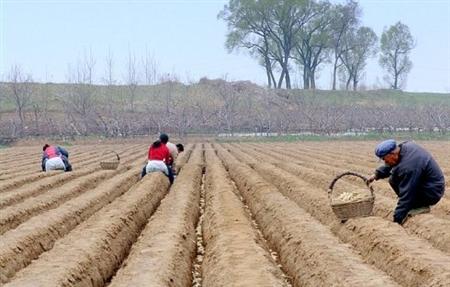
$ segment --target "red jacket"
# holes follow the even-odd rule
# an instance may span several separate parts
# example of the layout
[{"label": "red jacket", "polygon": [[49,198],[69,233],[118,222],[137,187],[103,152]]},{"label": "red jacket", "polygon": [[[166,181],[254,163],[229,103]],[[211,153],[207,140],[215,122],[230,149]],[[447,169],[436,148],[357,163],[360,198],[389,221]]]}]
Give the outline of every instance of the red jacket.
[{"label": "red jacket", "polygon": [[48,158],[49,159],[60,156],[60,153],[57,147],[53,146],[48,146],[44,152],[44,157]]},{"label": "red jacket", "polygon": [[155,148],[151,146],[150,146],[148,154],[148,160],[160,160],[165,162],[166,164],[169,163],[170,157],[170,153],[168,149],[165,144],[161,144],[159,147]]}]

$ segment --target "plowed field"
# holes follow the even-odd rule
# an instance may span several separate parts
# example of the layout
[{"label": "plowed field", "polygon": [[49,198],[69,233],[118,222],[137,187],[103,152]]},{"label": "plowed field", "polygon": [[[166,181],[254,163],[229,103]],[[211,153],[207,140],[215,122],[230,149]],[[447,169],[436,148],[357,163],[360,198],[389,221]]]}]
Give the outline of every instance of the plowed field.
[{"label": "plowed field", "polygon": [[[73,172],[40,172],[39,147],[19,147],[0,150],[0,286],[273,286],[450,286],[450,198],[447,194],[430,213],[413,216],[402,226],[392,222],[392,214],[397,199],[385,180],[374,183],[376,200],[372,217],[350,219],[343,223],[335,217],[329,204],[327,189],[332,179],[341,172],[352,171],[369,176],[380,163],[373,155],[374,142],[304,142],[298,143],[189,144],[177,160],[178,175],[172,186],[162,173],[152,173],[140,180],[140,171],[146,160],[147,145],[74,146],[69,148]],[[450,142],[422,142],[433,155],[445,173],[448,187],[450,176]],[[100,170],[99,165],[104,150],[114,150],[120,154],[121,160],[118,170]],[[336,185],[336,192],[365,188],[359,178],[345,178]]]}]

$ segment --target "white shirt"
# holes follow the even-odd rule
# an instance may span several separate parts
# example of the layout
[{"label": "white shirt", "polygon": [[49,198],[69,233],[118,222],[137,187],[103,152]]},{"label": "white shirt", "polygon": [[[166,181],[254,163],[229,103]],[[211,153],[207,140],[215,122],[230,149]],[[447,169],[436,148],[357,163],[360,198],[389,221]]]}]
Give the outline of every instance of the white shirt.
[{"label": "white shirt", "polygon": [[167,142],[166,145],[173,160],[173,163],[175,163],[175,161],[178,155],[178,150],[175,144],[171,143],[172,142]]}]

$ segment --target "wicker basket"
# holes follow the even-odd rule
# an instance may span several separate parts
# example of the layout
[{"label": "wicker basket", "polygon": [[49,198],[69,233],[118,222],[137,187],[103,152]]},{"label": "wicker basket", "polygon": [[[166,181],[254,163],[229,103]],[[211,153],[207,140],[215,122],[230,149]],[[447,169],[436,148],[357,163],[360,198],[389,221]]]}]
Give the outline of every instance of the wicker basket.
[{"label": "wicker basket", "polygon": [[105,170],[116,170],[120,162],[120,157],[116,152],[112,151],[105,151],[103,155],[105,156],[106,155],[112,153],[114,153],[116,157],[115,157],[116,159],[115,160],[107,161],[101,161],[100,164],[101,168]]},{"label": "wicker basket", "polygon": [[[350,218],[371,216],[375,198],[374,194],[373,189],[369,184],[366,177],[353,172],[345,172],[335,177],[331,183],[328,192],[332,209],[338,218],[344,221]],[[337,181],[344,176],[355,176],[361,178],[365,183],[367,187],[370,192],[370,197],[353,201],[341,203],[333,203],[332,198],[332,194],[334,186]]]}]

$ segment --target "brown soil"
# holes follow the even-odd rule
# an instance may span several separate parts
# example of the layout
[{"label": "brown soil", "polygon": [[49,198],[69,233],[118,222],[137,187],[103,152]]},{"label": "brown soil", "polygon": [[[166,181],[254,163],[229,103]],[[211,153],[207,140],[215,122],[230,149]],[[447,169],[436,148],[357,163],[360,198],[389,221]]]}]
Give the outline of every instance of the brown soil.
[{"label": "brown soil", "polygon": [[[262,163],[254,166],[257,171],[275,184],[284,195],[291,199],[325,224],[329,225],[338,236],[343,240],[350,243],[362,253],[367,261],[388,273],[400,283],[410,286],[424,286],[445,274],[450,274],[450,268],[448,264],[450,257],[434,249],[425,241],[409,236],[401,226],[375,217],[352,220],[341,226],[329,207],[329,200],[324,190],[319,189],[268,164]],[[374,231],[371,237],[366,237],[369,232],[360,228],[369,227]],[[371,219],[370,225],[366,222]]]},{"label": "brown soil", "polygon": [[239,188],[260,225],[264,235],[279,253],[281,262],[287,272],[292,278],[295,286],[398,286],[395,282],[386,275],[364,263],[362,259],[348,247],[340,242],[331,232],[301,209],[297,205],[280,194],[277,189],[266,182],[253,172],[251,168],[240,163],[224,150],[220,149],[219,154]]},{"label": "brown soil", "polygon": [[34,215],[57,206],[61,203],[69,200],[96,186],[98,184],[105,179],[113,176],[117,172],[107,171],[99,171],[74,180],[69,183],[65,184],[61,187],[48,190],[43,194],[39,196],[29,198],[18,204],[4,208],[0,216],[0,235],[7,231],[16,227],[30,218]]},{"label": "brown soil", "polygon": [[[424,221],[419,219],[415,219],[405,224],[407,230],[427,240],[437,248],[450,254],[450,221],[447,219],[443,219],[435,216],[433,220]],[[314,169],[291,163],[286,163],[282,161],[273,159],[269,157],[247,149],[243,149],[244,153],[253,155],[252,159],[249,163],[257,168],[259,164],[255,163],[255,159],[264,160],[273,164],[291,174],[299,176],[323,192],[327,190],[332,177],[322,172],[320,168]],[[393,211],[396,205],[396,199],[384,196],[384,193],[380,194],[379,189],[375,187],[376,199],[374,209],[374,214],[387,219],[391,221],[393,217]],[[361,187],[362,182],[359,178],[359,181],[340,181],[336,186],[343,190],[355,190]],[[240,157],[243,152],[232,147],[232,152]],[[284,174],[280,173],[281,178],[285,179]],[[334,169],[333,174],[340,173]],[[313,162],[312,167],[316,166]]]},{"label": "brown soil", "polygon": [[[255,143],[214,145],[191,142],[177,160],[179,174],[169,193],[162,199],[166,193],[157,177],[167,184],[167,178],[160,174],[153,174],[138,182],[149,144],[136,143],[69,146],[74,171],[71,176],[59,172],[39,173],[41,145],[0,149],[0,204],[4,204],[0,216],[0,285],[9,281],[12,286],[125,286],[399,286],[450,286],[450,206],[448,197],[433,208],[431,213],[414,216],[401,226],[392,222],[392,213],[397,199],[385,180],[374,183],[376,199],[372,217],[357,218],[341,223],[332,212],[326,190],[332,178],[339,173],[349,170],[368,175],[380,164],[373,155],[374,142],[341,142]],[[449,142],[423,142],[424,146],[434,154],[450,182]],[[121,163],[116,171],[98,170],[104,150],[116,150],[121,156]],[[349,177],[339,181],[335,189],[335,195],[365,187],[360,179]]]},{"label": "brown soil", "polygon": [[126,192],[137,180],[141,167],[139,166],[103,183],[93,190],[65,203],[57,208],[41,214],[32,218],[15,229],[9,231],[2,235],[2,240],[0,240],[0,266],[1,282],[5,282],[10,278],[19,270],[28,265],[42,253],[51,249],[55,241],[68,233],[79,224],[96,212],[119,196]]},{"label": "brown soil", "polygon": [[244,206],[235,193],[236,191],[224,168],[210,147],[207,147],[205,152],[207,165],[206,170],[206,208],[204,226],[204,241],[207,242],[203,266],[203,286],[289,286],[285,281],[283,274],[271,257],[269,252],[261,245],[262,241],[252,226],[251,220],[244,210]]},{"label": "brown soil", "polygon": [[196,240],[195,228],[199,215],[200,188],[202,176],[202,166],[198,164],[203,162],[201,147],[197,146],[192,153],[191,157],[178,176],[167,197],[162,200],[161,205],[150,219],[140,238],[133,248],[123,266],[112,280],[110,286],[189,286],[192,281],[192,263],[195,256]]},{"label": "brown soil", "polygon": [[[26,285],[49,286],[71,286],[75,284],[79,286],[103,286],[113,273],[120,265],[148,219],[166,193],[169,185],[166,177],[160,173],[153,173],[143,179],[140,183],[109,205],[84,222],[62,239],[57,241],[52,249],[17,274],[7,286],[22,286]],[[47,273],[46,270],[53,270]]]}]

